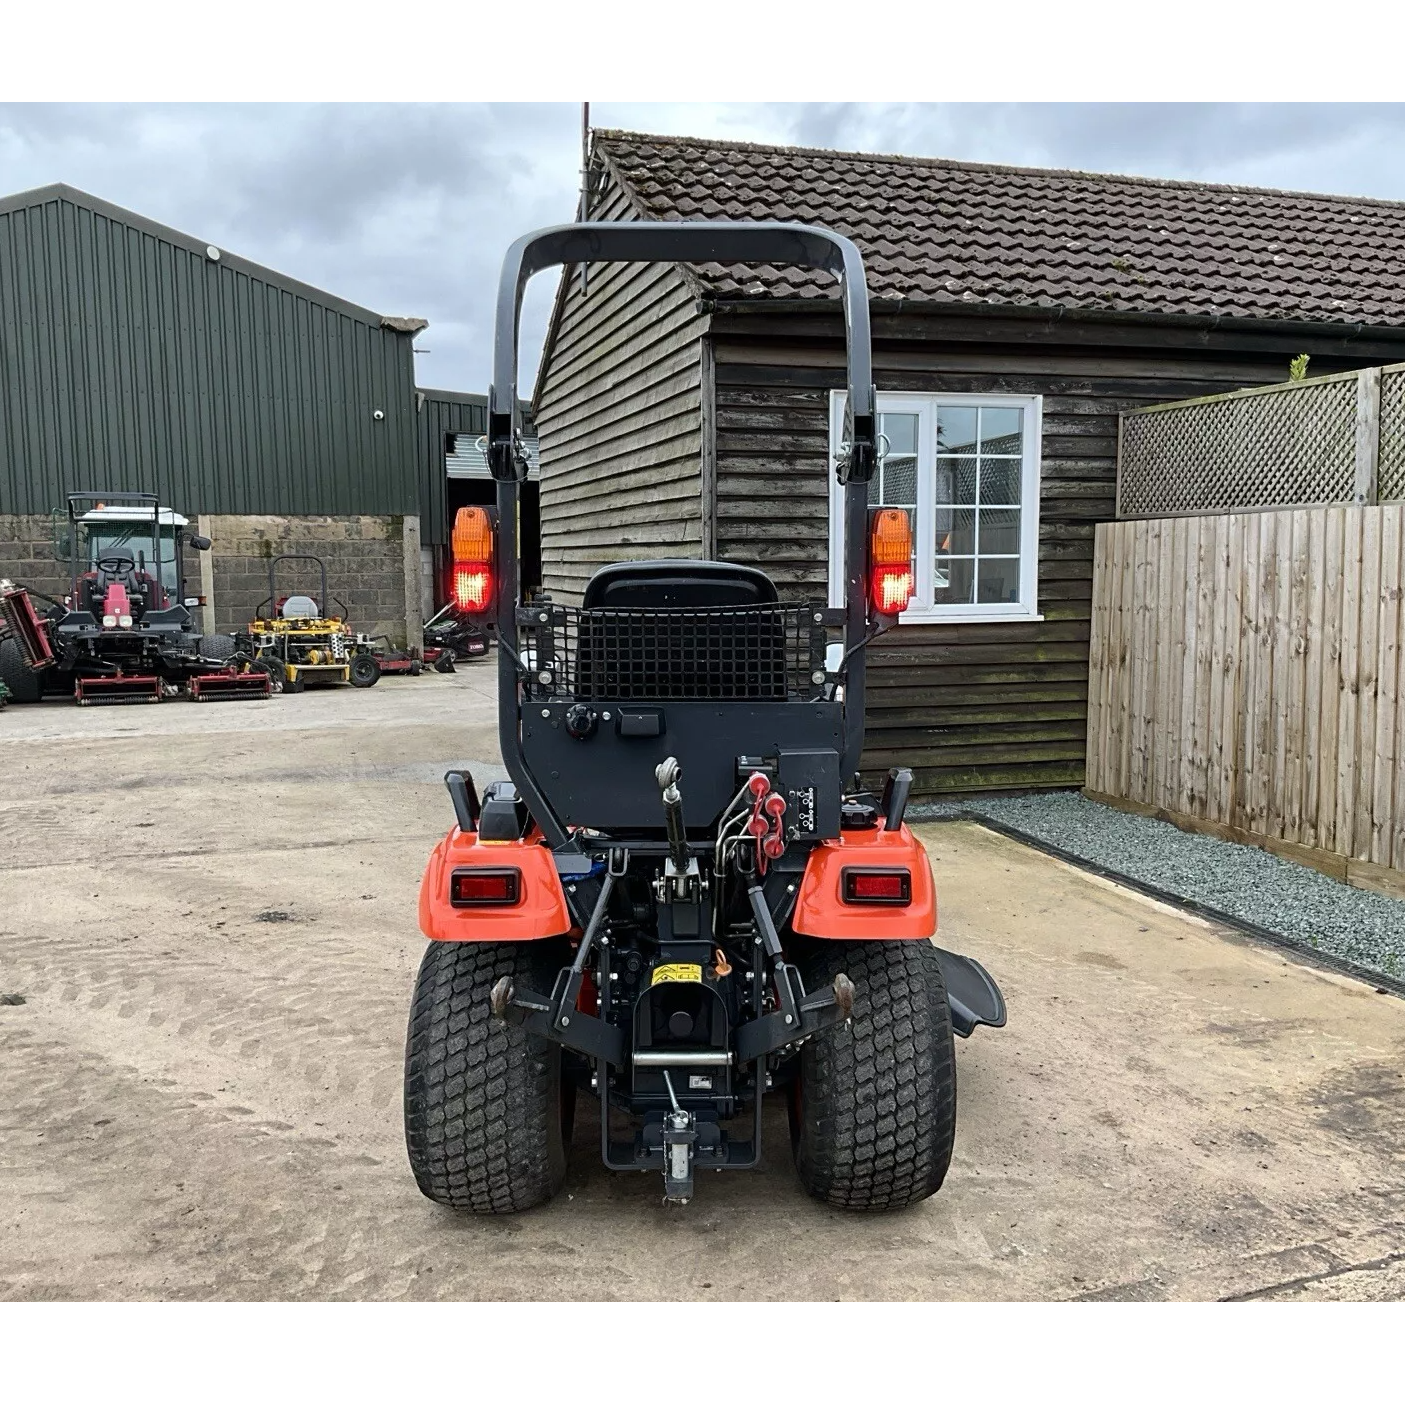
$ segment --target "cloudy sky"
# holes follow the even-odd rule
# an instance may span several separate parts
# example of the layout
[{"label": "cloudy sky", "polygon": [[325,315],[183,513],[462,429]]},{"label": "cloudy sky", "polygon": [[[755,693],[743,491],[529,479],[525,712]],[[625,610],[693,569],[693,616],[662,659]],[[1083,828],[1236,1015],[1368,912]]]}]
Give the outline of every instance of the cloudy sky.
[{"label": "cloudy sky", "polygon": [[[84,105],[0,104],[0,194],[61,180],[378,311],[429,318],[416,361],[420,385],[479,391],[487,386],[491,291],[505,245],[527,229],[572,218],[578,182],[580,110],[576,104],[381,105]],[[1252,184],[1405,200],[1405,104],[677,104],[595,103],[594,124],[648,131]],[[533,284],[524,331],[524,386],[529,376],[551,292],[550,274]]]}]

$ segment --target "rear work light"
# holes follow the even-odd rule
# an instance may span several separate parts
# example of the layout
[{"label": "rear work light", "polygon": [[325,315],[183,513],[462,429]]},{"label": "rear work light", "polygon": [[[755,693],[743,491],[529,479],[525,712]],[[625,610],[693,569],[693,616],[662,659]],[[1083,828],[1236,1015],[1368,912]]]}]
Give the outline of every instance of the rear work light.
[{"label": "rear work light", "polygon": [[897,616],[909,606],[914,592],[914,581],[912,567],[912,535],[907,511],[897,508],[881,508],[872,514],[869,547],[870,597],[873,611],[880,616]]},{"label": "rear work light", "polygon": [[843,901],[850,904],[908,906],[911,901],[911,875],[908,869],[846,868],[842,870],[841,885]]},{"label": "rear work light", "polygon": [[497,906],[515,905],[521,900],[522,877],[519,869],[458,868],[452,872],[450,883],[450,903],[456,907]]}]

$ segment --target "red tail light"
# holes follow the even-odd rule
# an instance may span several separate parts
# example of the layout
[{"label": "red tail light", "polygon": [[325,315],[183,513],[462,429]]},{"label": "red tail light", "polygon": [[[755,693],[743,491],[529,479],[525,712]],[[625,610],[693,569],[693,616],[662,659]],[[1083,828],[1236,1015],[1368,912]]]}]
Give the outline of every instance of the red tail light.
[{"label": "red tail light", "polygon": [[875,567],[871,574],[871,593],[873,609],[878,615],[897,616],[909,607],[914,591],[913,575],[909,567]]},{"label": "red tail light", "polygon": [[870,594],[873,611],[882,616],[897,616],[909,606],[914,592],[914,581],[912,569],[912,535],[909,517],[904,509],[884,508],[872,513],[869,550]]},{"label": "red tail light", "polygon": [[462,611],[470,613],[480,613],[490,609],[492,602],[492,573],[486,565],[468,565],[456,564],[453,573],[453,596],[455,605]]},{"label": "red tail light", "polygon": [[844,902],[855,904],[908,906],[911,901],[911,875],[908,869],[869,869],[845,868],[842,872],[842,894]]},{"label": "red tail light", "polygon": [[522,872],[515,868],[492,869],[473,867],[456,869],[451,873],[450,888],[450,902],[455,907],[516,905],[520,900],[522,893]]}]

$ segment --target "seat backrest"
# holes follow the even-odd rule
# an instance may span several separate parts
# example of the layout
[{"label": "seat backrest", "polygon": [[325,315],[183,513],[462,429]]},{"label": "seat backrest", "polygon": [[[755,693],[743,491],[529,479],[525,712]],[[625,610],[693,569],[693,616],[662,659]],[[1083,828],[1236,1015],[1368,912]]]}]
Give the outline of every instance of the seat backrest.
[{"label": "seat backrest", "polygon": [[307,595],[292,595],[287,598],[282,605],[281,614],[284,619],[314,619],[320,617],[320,609],[316,601]]},{"label": "seat backrest", "polygon": [[679,559],[613,563],[598,570],[587,584],[583,598],[584,609],[676,608],[705,609],[775,604],[779,601],[775,585],[765,573],[754,567],[725,562]]},{"label": "seat backrest", "polygon": [[575,650],[575,690],[578,697],[631,701],[685,699],[782,700],[787,694],[787,632],[774,582],[754,567],[706,561],[667,560],[615,564],[598,570],[585,587]]}]

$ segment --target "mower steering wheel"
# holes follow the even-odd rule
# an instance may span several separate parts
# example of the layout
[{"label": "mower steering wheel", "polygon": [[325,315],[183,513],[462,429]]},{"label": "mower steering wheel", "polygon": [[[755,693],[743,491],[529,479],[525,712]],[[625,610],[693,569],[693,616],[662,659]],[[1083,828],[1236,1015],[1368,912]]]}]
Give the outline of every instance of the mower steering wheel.
[{"label": "mower steering wheel", "polygon": [[129,556],[113,555],[96,558],[95,565],[97,570],[110,574],[120,574],[127,571],[136,569],[136,560]]}]

